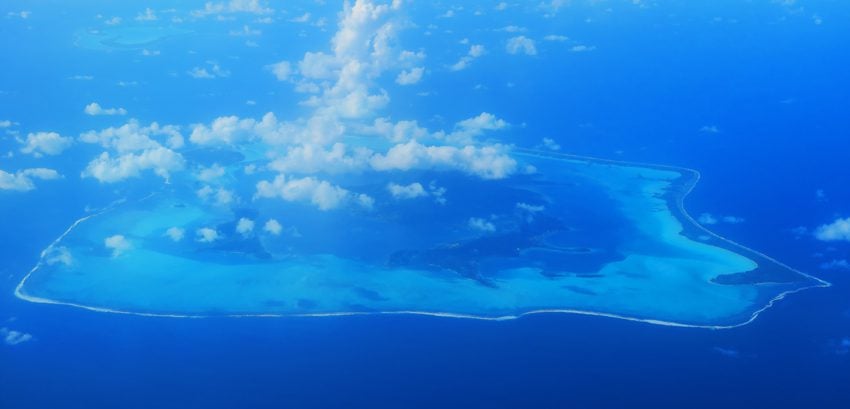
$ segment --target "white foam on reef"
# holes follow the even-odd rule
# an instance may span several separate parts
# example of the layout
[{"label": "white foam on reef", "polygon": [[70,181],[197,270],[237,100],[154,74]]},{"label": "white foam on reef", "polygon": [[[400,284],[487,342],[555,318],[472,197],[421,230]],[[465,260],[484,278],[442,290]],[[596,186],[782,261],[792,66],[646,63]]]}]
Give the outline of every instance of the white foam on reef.
[{"label": "white foam on reef", "polygon": [[53,248],[79,225],[87,220],[112,209],[119,201],[100,211],[78,219],[40,253],[40,259],[36,264],[23,278],[16,287],[14,293],[17,298],[33,303],[68,306],[98,312],[121,314],[145,317],[178,318],[191,318],[198,319],[222,317],[229,318],[271,318],[294,317],[338,317],[376,315],[416,315],[446,318],[469,319],[488,321],[504,321],[518,319],[526,316],[542,314],[570,314],[610,318],[642,323],[672,327],[721,330],[739,328],[752,323],[762,314],[790,295],[811,289],[831,287],[831,283],[793,268],[773,258],[712,232],[700,224],[685,210],[683,202],[700,180],[701,174],[697,170],[673,166],[621,161],[584,156],[516,149],[520,152],[561,158],[612,164],[631,167],[641,167],[692,173],[696,178],[676,201],[677,209],[687,221],[708,235],[723,242],[764,258],[778,265],[815,282],[815,284],[783,292],[772,298],[761,308],[754,311],[749,318],[740,323],[727,325],[704,325],[635,317],[617,314],[575,309],[546,309],[534,310],[515,315],[491,316],[446,312],[406,310],[392,311],[362,311],[284,314],[280,313],[232,314],[207,315],[141,312],[91,306],[28,295],[24,290],[25,283],[44,263],[45,258]]}]

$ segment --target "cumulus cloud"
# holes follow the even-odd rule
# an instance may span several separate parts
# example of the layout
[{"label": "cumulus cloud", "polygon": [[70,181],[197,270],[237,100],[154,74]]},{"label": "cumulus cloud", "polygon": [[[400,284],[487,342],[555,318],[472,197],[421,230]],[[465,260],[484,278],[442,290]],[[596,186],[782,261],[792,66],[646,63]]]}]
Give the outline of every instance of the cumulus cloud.
[{"label": "cumulus cloud", "polygon": [[213,15],[218,15],[238,13],[245,13],[261,15],[271,14],[275,12],[272,8],[268,7],[266,2],[258,0],[232,0],[221,2],[209,2],[205,3],[204,8],[199,10],[192,11],[191,15],[195,17],[203,17]]},{"label": "cumulus cloud", "polygon": [[127,111],[123,108],[104,108],[96,102],[92,102],[84,108],[84,113],[91,116],[95,116],[104,115],[108,116],[117,115],[126,115]]},{"label": "cumulus cloud", "polygon": [[487,131],[502,130],[509,126],[507,122],[498,118],[494,115],[486,112],[483,112],[477,116],[460,121],[456,125],[454,131],[447,135],[447,140],[454,143],[474,143],[476,138]]},{"label": "cumulus cloud", "polygon": [[511,54],[523,53],[527,55],[536,55],[537,53],[535,42],[531,39],[524,36],[517,36],[509,39],[506,45],[506,51]]},{"label": "cumulus cloud", "polygon": [[186,73],[193,78],[198,79],[207,79],[224,78],[229,76],[230,72],[220,67],[216,62],[208,61],[206,66],[194,67]]},{"label": "cumulus cloud", "polygon": [[172,241],[177,242],[181,241],[185,235],[185,229],[178,227],[171,227],[165,231],[165,235],[169,237]]},{"label": "cumulus cloud", "polygon": [[146,8],[143,12],[139,13],[135,18],[135,20],[140,21],[154,21],[158,19],[158,18],[154,10],[150,8]]},{"label": "cumulus cloud", "polygon": [[14,330],[4,327],[0,328],[0,336],[3,340],[6,345],[13,346],[21,344],[29,341],[33,339],[31,334]]},{"label": "cumulus cloud", "polygon": [[69,137],[64,137],[54,132],[38,132],[28,134],[25,140],[20,141],[25,145],[19,150],[24,153],[32,155],[36,157],[40,157],[44,155],[58,155],[71,146],[74,140]]},{"label": "cumulus cloud", "polygon": [[211,167],[201,168],[197,176],[198,179],[205,182],[211,182],[225,175],[225,169],[221,166],[217,164],[213,164]]},{"label": "cumulus cloud", "polygon": [[545,210],[545,206],[541,205],[532,205],[527,203],[521,202],[520,202],[516,204],[516,208],[532,213],[536,213],[541,212]]},{"label": "cumulus cloud", "polygon": [[35,189],[35,184],[34,179],[49,180],[58,179],[62,177],[59,173],[52,169],[42,168],[30,168],[11,173],[0,170],[0,190],[27,191]]},{"label": "cumulus cloud", "polygon": [[394,198],[399,199],[411,199],[421,197],[428,196],[428,193],[420,183],[417,182],[406,185],[402,185],[394,183],[388,184],[387,189]]},{"label": "cumulus cloud", "polygon": [[396,83],[400,85],[412,85],[418,83],[421,79],[423,75],[424,71],[424,67],[416,67],[411,69],[400,72],[396,78]]},{"label": "cumulus cloud", "polygon": [[276,63],[268,65],[266,68],[280,81],[287,81],[292,74],[292,69],[291,64],[287,61],[281,61]]},{"label": "cumulus cloud", "polygon": [[336,143],[328,148],[315,144],[296,145],[289,147],[284,155],[276,159],[269,164],[270,169],[283,173],[292,173],[307,174],[324,172],[329,173],[342,173],[361,170],[368,164],[372,151],[365,148],[361,148],[351,151],[342,143]]},{"label": "cumulus cloud", "polygon": [[245,237],[249,236],[253,232],[255,224],[253,220],[243,217],[238,220],[236,227],[236,232],[240,234]]},{"label": "cumulus cloud", "polygon": [[495,232],[496,228],[493,223],[482,218],[476,218],[474,217],[469,219],[467,223],[469,228],[477,231],[490,233],[491,232]]},{"label": "cumulus cloud", "polygon": [[273,235],[279,235],[282,231],[282,226],[277,220],[273,219],[269,219],[264,225],[263,230]]},{"label": "cumulus cloud", "polygon": [[132,248],[132,244],[122,235],[118,234],[106,238],[104,241],[104,246],[108,249],[112,250],[112,257],[119,257],[123,253]]},{"label": "cumulus cloud", "polygon": [[128,153],[114,157],[106,151],[89,163],[81,174],[82,177],[92,177],[103,183],[114,183],[129,178],[139,177],[143,171],[149,170],[167,181],[172,173],[184,169],[185,161],[181,155],[169,149],[160,146],[152,149],[145,150],[140,153]]},{"label": "cumulus cloud", "polygon": [[453,71],[460,71],[465,69],[476,59],[482,56],[487,52],[483,45],[471,45],[466,55],[462,56],[459,61],[449,67]]},{"label": "cumulus cloud", "polygon": [[179,148],[183,145],[184,141],[178,127],[173,125],[160,126],[156,121],[147,126],[143,126],[137,120],[131,120],[119,127],[111,127],[98,131],[89,131],[80,135],[80,141],[87,143],[98,144],[105,148],[112,149],[120,153],[135,152],[161,147],[163,143],[170,148],[175,149]]},{"label": "cumulus cloud", "polygon": [[192,125],[192,130],[189,140],[195,144],[204,145],[226,144],[231,145],[250,140],[258,136],[271,143],[283,135],[287,134],[287,130],[281,128],[274,114],[268,113],[259,121],[249,118],[242,119],[236,116],[225,116],[214,119],[209,125],[201,124]]},{"label": "cumulus cloud", "polygon": [[544,138],[543,137],[541,146],[549,150],[555,151],[559,151],[561,148],[560,144],[557,143],[554,139],[548,138]]},{"label": "cumulus cloud", "polygon": [[426,129],[420,126],[417,121],[404,121],[392,122],[385,118],[377,118],[371,126],[364,127],[362,131],[367,134],[371,134],[383,137],[393,142],[406,142],[413,139],[423,139],[431,136],[430,132]]},{"label": "cumulus cloud", "polygon": [[506,147],[499,145],[484,146],[480,147],[470,145],[462,147],[448,146],[427,146],[415,141],[395,145],[384,154],[377,154],[371,158],[371,166],[376,170],[400,170],[404,171],[414,169],[439,169],[458,170],[487,179],[503,179],[516,171],[517,165],[516,161],[506,154]]},{"label": "cumulus cloud", "polygon": [[231,191],[222,187],[215,189],[208,185],[206,185],[196,191],[198,197],[205,201],[212,200],[216,205],[225,206],[231,204],[236,200],[235,194]]},{"label": "cumulus cloud", "polygon": [[299,202],[303,201],[311,203],[321,210],[325,211],[337,208],[348,203],[357,203],[365,207],[371,207],[373,199],[366,195],[353,193],[345,189],[314,177],[294,178],[288,178],[283,175],[279,175],[272,181],[260,181],[256,187],[256,198],[273,198],[278,197],[290,202]]},{"label": "cumulus cloud", "polygon": [[814,232],[815,238],[822,241],[850,241],[850,217],[846,218],[841,218],[837,219],[831,223],[819,226]]},{"label": "cumulus cloud", "polygon": [[196,230],[196,240],[203,243],[210,243],[219,239],[220,238],[219,234],[215,229],[208,227],[204,227]]}]

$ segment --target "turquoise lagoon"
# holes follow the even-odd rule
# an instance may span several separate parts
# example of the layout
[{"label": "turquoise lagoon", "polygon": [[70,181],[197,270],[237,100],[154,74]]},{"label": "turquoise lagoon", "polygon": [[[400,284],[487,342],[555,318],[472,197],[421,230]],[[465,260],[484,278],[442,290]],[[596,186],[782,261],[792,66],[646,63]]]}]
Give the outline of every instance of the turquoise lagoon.
[{"label": "turquoise lagoon", "polygon": [[[38,264],[17,288],[17,295],[29,301],[70,305],[106,311],[169,316],[312,316],[369,313],[415,313],[487,319],[507,319],[538,312],[565,312],[601,315],[671,325],[721,328],[746,324],[786,294],[829,284],[799,272],[768,257],[716,235],[696,223],[682,208],[683,199],[698,181],[699,173],[687,169],[626,163],[530,151],[514,151],[514,157],[532,172],[501,180],[486,180],[456,172],[368,172],[334,181],[353,191],[367,193],[376,200],[372,208],[352,206],[324,211],[308,203],[252,198],[259,177],[245,172],[246,161],[236,155],[214,155],[227,168],[223,180],[240,198],[227,205],[213,204],[197,197],[198,181],[174,180],[159,192],[86,215],[44,251]],[[433,193],[404,201],[387,193],[388,184],[418,181]],[[107,237],[122,235],[125,244],[117,251],[104,245]],[[195,232],[204,228],[216,230],[218,238],[207,243]],[[239,219],[251,220],[255,226],[250,232],[236,232]],[[261,228],[272,218],[282,226],[279,232]],[[173,227],[186,232],[178,242],[166,232]]]}]

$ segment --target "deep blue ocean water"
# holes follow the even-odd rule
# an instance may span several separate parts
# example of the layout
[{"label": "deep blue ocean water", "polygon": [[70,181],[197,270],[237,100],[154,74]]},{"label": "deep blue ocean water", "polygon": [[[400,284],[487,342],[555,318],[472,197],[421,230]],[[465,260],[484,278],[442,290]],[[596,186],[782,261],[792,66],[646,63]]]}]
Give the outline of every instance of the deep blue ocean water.
[{"label": "deep blue ocean water", "polygon": [[[706,408],[846,408],[850,400],[850,304],[850,270],[821,268],[824,262],[849,258],[850,242],[823,242],[791,230],[798,227],[814,228],[850,214],[848,155],[850,151],[850,46],[850,5],[836,1],[798,1],[788,6],[768,0],[748,2],[645,2],[646,8],[620,1],[565,6],[552,18],[541,18],[538,11],[495,13],[492,5],[466,5],[451,19],[437,19],[450,5],[415,2],[408,12],[417,25],[401,34],[406,47],[426,49],[431,72],[417,89],[393,88],[386,114],[398,119],[412,118],[437,129],[487,110],[516,126],[497,138],[523,146],[534,146],[544,137],[554,138],[566,152],[627,160],[684,166],[702,171],[702,180],[685,202],[689,212],[743,217],[744,223],[713,225],[712,230],[835,284],[788,297],[747,327],[731,330],[678,329],[595,317],[540,315],[501,323],[408,316],[260,319],[162,319],[97,313],[65,307],[31,304],[13,297],[14,287],[37,260],[39,252],[91,206],[102,206],[133,191],[140,192],[162,182],[154,176],[112,186],[77,177],[83,165],[102,149],[81,143],[58,158],[34,158],[18,154],[0,161],[3,170],[49,165],[65,175],[65,180],[39,182],[38,190],[0,194],[0,326],[32,334],[33,340],[16,345],[0,344],[0,406],[4,408],[315,408],[338,407],[401,408],[597,408],[601,407]],[[18,122],[22,133],[51,130],[67,135],[122,124],[126,118],[84,116],[81,108],[93,101],[126,108],[139,121],[188,125],[230,114],[257,117],[271,110],[283,118],[299,114],[299,96],[258,67],[283,59],[297,61],[305,51],[327,49],[341,3],[278,5],[294,17],[306,10],[328,19],[326,30],[286,23],[259,26],[252,16],[221,22],[210,19],[192,23],[196,34],[154,44],[161,56],[141,57],[138,50],[91,50],[73,46],[74,32],[104,25],[94,15],[123,16],[126,25],[145,7],[86,1],[71,10],[58,1],[0,5],[0,119]],[[503,42],[510,34],[493,30],[511,24],[527,27],[526,36],[537,38],[538,56],[505,56]],[[461,38],[485,45],[490,52],[461,73],[448,73],[445,69],[467,50]],[[212,58],[231,71],[230,77],[204,82],[188,79],[184,72]],[[227,35],[245,24],[262,29],[258,47],[244,47],[244,39]],[[586,52],[570,52],[570,46],[542,41],[550,33],[596,48]],[[11,135],[0,141],[3,153],[20,147]],[[161,11],[175,6],[168,2],[149,1],[146,6]],[[6,15],[19,10],[33,11],[26,20]],[[179,5],[187,10],[202,7],[199,1]],[[75,75],[93,75],[90,81],[68,80]],[[127,87],[115,86],[120,81],[138,83]]]}]

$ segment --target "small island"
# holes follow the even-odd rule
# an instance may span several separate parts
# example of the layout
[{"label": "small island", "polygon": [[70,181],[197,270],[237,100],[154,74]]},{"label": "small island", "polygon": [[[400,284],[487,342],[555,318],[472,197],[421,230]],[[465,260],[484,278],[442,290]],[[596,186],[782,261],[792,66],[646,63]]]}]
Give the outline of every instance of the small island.
[{"label": "small island", "polygon": [[319,316],[402,313],[496,320],[553,312],[598,315],[672,326],[727,328],[743,325],[790,293],[829,284],[706,230],[687,214],[682,202],[700,178],[697,171],[665,166],[637,164],[534,151],[514,150],[513,156],[527,171],[499,180],[487,180],[452,171],[371,172],[346,176],[345,184],[375,200],[367,205],[325,209],[304,203],[266,200],[253,193],[259,180],[244,171],[251,163],[242,155],[213,154],[244,199],[224,205],[209,200],[193,180],[174,180],[162,190],[144,198],[116,204],[80,219],[42,253],[41,260],[16,288],[17,297],[33,302],[68,305],[100,311],[176,317],[229,316]]}]

